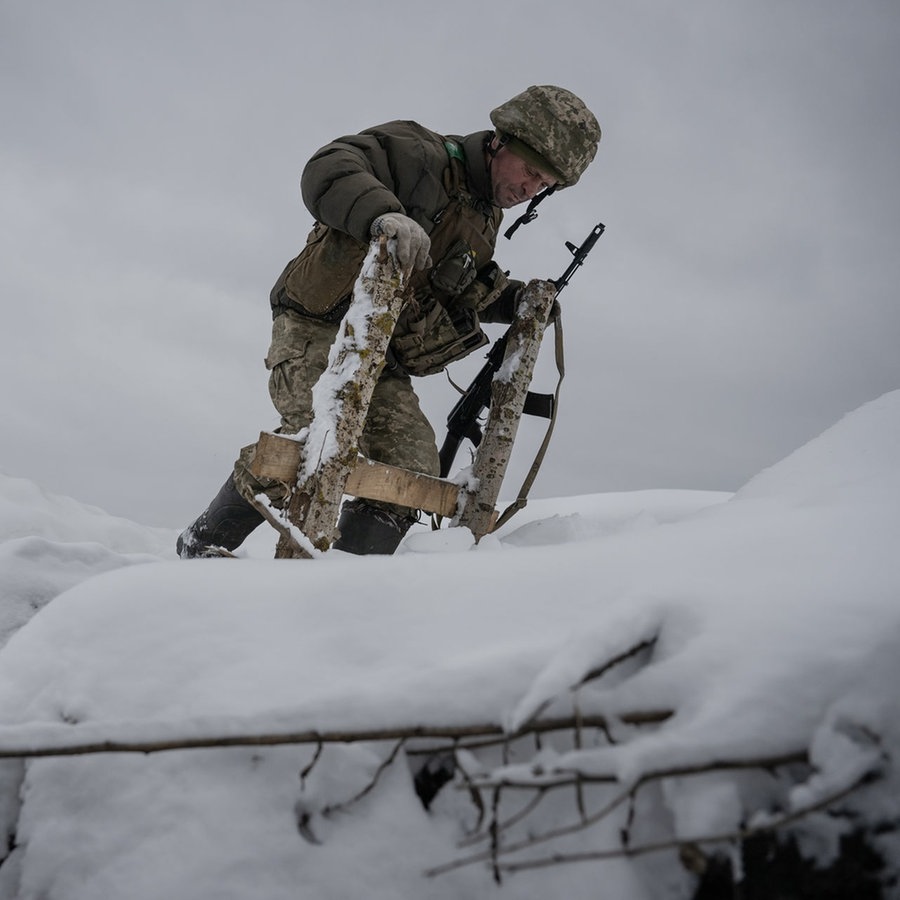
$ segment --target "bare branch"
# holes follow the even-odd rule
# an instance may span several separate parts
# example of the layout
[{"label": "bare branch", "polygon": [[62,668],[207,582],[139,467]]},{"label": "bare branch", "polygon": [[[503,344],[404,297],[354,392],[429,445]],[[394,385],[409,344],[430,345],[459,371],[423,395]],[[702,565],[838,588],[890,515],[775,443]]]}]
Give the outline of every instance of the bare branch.
[{"label": "bare branch", "polygon": [[[382,728],[323,731],[313,730],[235,734],[216,734],[176,737],[154,740],[107,737],[95,738],[98,733],[130,730],[134,726],[88,723],[80,725],[36,725],[30,739],[28,726],[0,727],[0,758],[23,758],[85,755],[99,753],[152,753],[188,749],[203,749],[244,746],[272,746],[290,744],[346,743],[408,739],[428,739],[458,741],[473,738],[473,744],[459,743],[459,747],[485,746],[479,740],[495,743],[505,743],[528,734],[572,729],[575,725],[573,717],[558,717],[536,721],[512,734],[496,723],[474,723],[466,725],[388,726]],[[652,710],[622,714],[618,720],[633,725],[655,724],[664,721],[673,714],[668,710]],[[607,724],[607,719],[601,716],[584,716],[583,726],[601,728]],[[89,735],[93,737],[78,740],[80,735]]]},{"label": "bare branch", "polygon": [[549,856],[515,863],[499,864],[500,871],[510,873],[560,864],[637,856],[678,848],[687,844],[694,846],[715,843],[733,843],[743,841],[760,834],[772,833],[838,802],[872,779],[872,772],[866,772],[848,785],[820,800],[804,807],[771,819],[764,824],[742,828],[729,832],[656,842],[630,847],[613,848],[606,850],[567,854],[553,854]]},{"label": "bare branch", "polygon": [[[792,764],[808,762],[805,751],[796,751],[774,756],[757,758],[712,760],[657,770],[647,773],[638,780],[637,784],[664,778],[708,773],[713,771],[754,768],[773,769]],[[505,777],[494,779],[488,776],[475,779],[475,786],[486,789],[501,786],[507,789],[527,789],[563,787],[578,783],[618,783],[621,779],[614,773],[589,774],[574,768],[568,769],[555,769],[544,777],[537,775],[533,778],[517,780]]]},{"label": "bare branch", "polygon": [[474,825],[470,831],[471,834],[478,834],[483,823],[486,811],[481,793],[473,786],[470,774],[462,762],[456,746],[454,746],[453,753],[455,770],[461,774],[463,782],[478,813],[478,817]]},{"label": "bare branch", "polygon": [[[503,848],[503,853],[512,853],[523,849],[527,849],[537,844],[583,830],[608,815],[631,795],[637,789],[636,785],[616,797],[596,813],[571,825],[562,827],[537,835],[516,843],[508,844]],[[445,873],[449,871],[489,859],[493,851],[488,851],[461,858],[427,870],[425,874],[431,877]],[[545,793],[547,788],[542,789]]]},{"label": "bare branch", "polygon": [[[670,777],[706,774],[713,771],[752,768],[768,769],[807,761],[807,756],[803,751],[779,756],[751,759],[725,760],[674,767],[646,773],[594,813],[586,817],[582,816],[579,821],[531,836],[516,843],[504,845],[502,852],[506,854],[528,849],[538,844],[579,832],[604,819],[623,803],[632,798],[641,787],[650,782]],[[511,788],[529,788],[544,791],[573,784],[578,776],[584,783],[615,783],[619,780],[613,775],[588,776],[581,773],[570,774],[568,780],[551,783],[532,784],[502,780],[477,785],[486,789]],[[428,870],[425,874],[432,876],[486,860],[490,854],[483,852],[461,858]],[[617,855],[626,855],[627,851],[617,850]]]},{"label": "bare branch", "polygon": [[314,754],[308,765],[299,773],[299,777],[301,784],[301,789],[305,789],[305,782],[307,778],[320,758],[324,749],[324,742],[319,741]]},{"label": "bare branch", "polygon": [[618,655],[608,660],[601,665],[585,673],[580,680],[573,688],[583,686],[589,682],[599,678],[615,666],[636,656],[645,650],[652,649],[657,641],[659,635],[655,635],[638,643],[632,647]]},{"label": "bare branch", "polygon": [[280,535],[279,543],[289,550],[293,558],[302,559],[309,559],[313,558],[309,550],[302,546],[290,529],[274,515],[269,506],[256,497],[252,497],[248,501]]},{"label": "bare branch", "polygon": [[[652,648],[658,639],[658,634],[643,640],[602,663],[587,672],[575,683],[569,686],[570,691],[575,691],[589,682],[597,679],[616,666],[638,655],[645,650]],[[553,702],[553,699],[547,699],[538,705],[530,717],[524,723],[523,728],[527,727],[531,722],[539,718]]]},{"label": "bare branch", "polygon": [[[524,820],[540,803],[548,794],[547,790],[538,788],[529,802],[521,809],[504,821],[499,824],[500,831],[505,831],[509,829],[520,821]],[[458,843],[458,846],[462,847],[474,845],[488,839],[490,834],[483,832],[474,832]]]},{"label": "bare branch", "polygon": [[347,800],[334,804],[330,804],[322,809],[322,814],[326,816],[342,811],[354,804],[369,794],[374,788],[385,770],[390,767],[394,760],[406,741],[406,738],[401,738],[395,745],[390,754],[380,763],[368,785],[355,795]]}]

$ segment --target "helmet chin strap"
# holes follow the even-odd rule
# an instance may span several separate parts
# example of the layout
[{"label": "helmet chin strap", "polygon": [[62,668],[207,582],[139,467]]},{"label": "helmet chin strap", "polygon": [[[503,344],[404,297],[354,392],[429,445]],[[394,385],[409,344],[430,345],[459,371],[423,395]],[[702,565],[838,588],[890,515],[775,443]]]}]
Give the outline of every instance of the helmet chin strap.
[{"label": "helmet chin strap", "polygon": [[[557,185],[553,185],[533,197],[530,201],[524,213],[517,218],[514,222],[504,233],[505,239],[510,239],[519,227],[534,220],[538,215],[536,208],[543,200],[555,191]],[[507,134],[496,133],[494,137],[498,143],[495,147],[493,138],[486,142],[486,150],[489,156],[488,169],[490,173],[493,162],[497,154],[507,143],[509,138]]]},{"label": "helmet chin strap", "polygon": [[524,213],[518,217],[512,225],[504,232],[504,236],[509,240],[518,228],[524,224],[528,224],[536,218],[538,214],[536,208],[544,199],[552,194],[556,190],[556,185],[547,188],[533,197],[529,203]]}]

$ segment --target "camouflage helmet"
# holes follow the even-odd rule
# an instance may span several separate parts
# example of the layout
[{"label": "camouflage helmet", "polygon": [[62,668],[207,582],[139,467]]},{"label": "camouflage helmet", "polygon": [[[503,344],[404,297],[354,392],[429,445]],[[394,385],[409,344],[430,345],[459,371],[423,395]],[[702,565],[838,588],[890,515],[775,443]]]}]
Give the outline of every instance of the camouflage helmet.
[{"label": "camouflage helmet", "polygon": [[559,178],[559,188],[574,185],[594,158],[601,135],[601,129],[594,115],[578,97],[566,89],[551,85],[532,86],[491,111],[490,120],[501,135],[510,137],[524,144],[538,156],[549,163],[549,171]]}]

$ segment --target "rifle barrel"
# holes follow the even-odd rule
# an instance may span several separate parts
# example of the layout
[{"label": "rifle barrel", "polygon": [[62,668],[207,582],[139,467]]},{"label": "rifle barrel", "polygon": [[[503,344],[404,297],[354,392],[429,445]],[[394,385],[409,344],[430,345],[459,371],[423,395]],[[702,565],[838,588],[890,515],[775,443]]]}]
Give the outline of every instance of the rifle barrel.
[{"label": "rifle barrel", "polygon": [[573,260],[560,278],[553,282],[558,294],[566,285],[577,270],[584,262],[587,256],[605,229],[605,224],[598,223],[578,248],[569,242],[565,244],[573,255]]}]

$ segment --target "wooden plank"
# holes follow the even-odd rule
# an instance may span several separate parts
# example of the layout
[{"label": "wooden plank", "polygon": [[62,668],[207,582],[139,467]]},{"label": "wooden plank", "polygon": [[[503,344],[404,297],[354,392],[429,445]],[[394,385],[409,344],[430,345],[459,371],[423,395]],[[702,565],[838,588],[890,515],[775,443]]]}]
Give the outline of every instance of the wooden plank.
[{"label": "wooden plank", "polygon": [[353,496],[393,503],[451,518],[457,514],[459,490],[457,485],[446,480],[361,458],[346,482],[346,493]]},{"label": "wooden plank", "polygon": [[259,437],[255,455],[249,467],[252,474],[259,479],[273,479],[290,486],[296,482],[303,449],[302,443],[294,438],[263,431]]},{"label": "wooden plank", "polygon": [[[353,496],[393,503],[451,518],[457,514],[459,487],[452,482],[359,457],[346,482],[345,493]],[[290,485],[296,478],[303,450],[302,443],[290,437],[263,431],[258,441],[256,454],[250,468],[255,477],[274,479]]]}]

